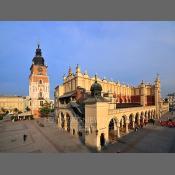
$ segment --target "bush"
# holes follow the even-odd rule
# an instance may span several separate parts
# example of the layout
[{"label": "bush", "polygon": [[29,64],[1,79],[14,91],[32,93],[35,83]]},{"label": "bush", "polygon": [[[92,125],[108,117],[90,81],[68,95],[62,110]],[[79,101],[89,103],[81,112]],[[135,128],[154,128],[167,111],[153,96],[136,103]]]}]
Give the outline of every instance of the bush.
[{"label": "bush", "polygon": [[14,120],[14,121],[18,121],[18,120],[17,116],[11,116],[11,120],[15,119]]},{"label": "bush", "polygon": [[0,116],[0,120],[3,120],[3,116],[1,114]]},{"label": "bush", "polygon": [[11,116],[11,120],[13,120],[15,117],[16,116]]},{"label": "bush", "polygon": [[34,120],[34,118],[32,114],[30,117],[31,120]]}]

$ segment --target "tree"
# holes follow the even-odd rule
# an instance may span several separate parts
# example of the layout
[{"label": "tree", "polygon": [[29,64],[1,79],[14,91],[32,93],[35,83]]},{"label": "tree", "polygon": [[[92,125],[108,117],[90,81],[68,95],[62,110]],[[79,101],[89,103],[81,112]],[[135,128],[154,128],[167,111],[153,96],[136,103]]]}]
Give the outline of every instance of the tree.
[{"label": "tree", "polygon": [[46,101],[43,105],[41,109],[40,107],[40,113],[41,117],[47,117],[48,118],[51,111],[52,111],[51,105],[52,104]]}]

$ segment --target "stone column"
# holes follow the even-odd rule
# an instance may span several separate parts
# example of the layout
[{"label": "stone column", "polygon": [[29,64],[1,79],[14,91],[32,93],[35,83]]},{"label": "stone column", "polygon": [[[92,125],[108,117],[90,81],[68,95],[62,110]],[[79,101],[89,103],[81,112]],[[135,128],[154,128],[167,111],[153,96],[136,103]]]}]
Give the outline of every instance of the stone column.
[{"label": "stone column", "polygon": [[61,122],[60,118],[57,119],[58,125],[57,123],[59,129],[60,127],[61,129]]},{"label": "stone column", "polygon": [[143,127],[144,125],[145,117],[143,116],[142,121]]},{"label": "stone column", "polygon": [[125,122],[126,128],[126,133],[129,133],[128,127],[129,121],[130,120],[126,119],[126,124]]},{"label": "stone column", "polygon": [[64,128],[67,132],[67,121],[64,117]]},{"label": "stone column", "polygon": [[118,121],[117,126],[117,135],[119,139],[120,137],[120,123]]},{"label": "stone column", "polygon": [[116,122],[114,121],[113,120],[114,124],[114,131],[118,130],[117,129]]},{"label": "stone column", "polygon": [[140,116],[138,116],[138,125],[140,125]]},{"label": "stone column", "polygon": [[143,114],[142,116],[142,124],[144,124],[144,118],[145,118]]},{"label": "stone column", "polygon": [[148,122],[148,114],[145,115],[146,122]]},{"label": "stone column", "polygon": [[135,118],[133,118],[132,121],[132,127],[134,130],[135,126]]}]

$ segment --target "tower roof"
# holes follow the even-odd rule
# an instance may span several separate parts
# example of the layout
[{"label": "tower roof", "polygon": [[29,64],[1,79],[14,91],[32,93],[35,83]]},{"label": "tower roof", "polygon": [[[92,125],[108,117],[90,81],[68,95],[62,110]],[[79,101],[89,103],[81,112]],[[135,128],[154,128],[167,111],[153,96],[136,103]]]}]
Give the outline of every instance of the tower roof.
[{"label": "tower roof", "polygon": [[93,83],[90,89],[92,97],[93,96],[101,96],[102,87],[97,81],[97,77],[95,74],[95,83]]},{"label": "tower roof", "polygon": [[32,61],[33,61],[34,65],[40,65],[44,66],[45,65],[44,62],[44,57],[43,59],[42,54],[39,43],[35,53],[35,56]]}]

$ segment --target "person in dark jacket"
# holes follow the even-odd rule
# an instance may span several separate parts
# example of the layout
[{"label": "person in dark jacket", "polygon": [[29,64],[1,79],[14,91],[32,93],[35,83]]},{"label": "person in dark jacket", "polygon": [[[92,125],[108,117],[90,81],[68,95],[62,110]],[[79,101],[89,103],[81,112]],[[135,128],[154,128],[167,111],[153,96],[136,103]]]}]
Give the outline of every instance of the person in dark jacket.
[{"label": "person in dark jacket", "polygon": [[23,141],[25,142],[27,139],[27,135],[25,133],[23,136]]}]

